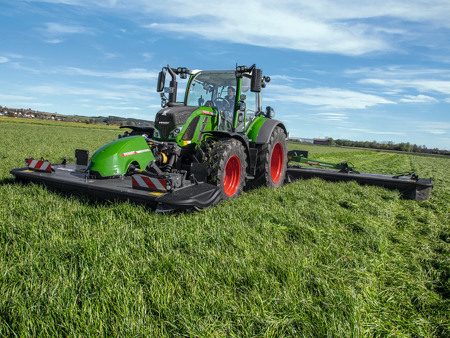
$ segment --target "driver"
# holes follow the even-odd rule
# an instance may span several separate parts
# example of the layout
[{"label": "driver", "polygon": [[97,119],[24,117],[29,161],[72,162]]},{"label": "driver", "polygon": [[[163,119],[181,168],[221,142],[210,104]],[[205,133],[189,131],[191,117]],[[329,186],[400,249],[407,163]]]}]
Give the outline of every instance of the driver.
[{"label": "driver", "polygon": [[227,90],[228,95],[226,96],[225,97],[226,107],[224,107],[228,110],[232,110],[232,107],[234,107],[235,101],[235,89],[232,87],[228,87]]}]

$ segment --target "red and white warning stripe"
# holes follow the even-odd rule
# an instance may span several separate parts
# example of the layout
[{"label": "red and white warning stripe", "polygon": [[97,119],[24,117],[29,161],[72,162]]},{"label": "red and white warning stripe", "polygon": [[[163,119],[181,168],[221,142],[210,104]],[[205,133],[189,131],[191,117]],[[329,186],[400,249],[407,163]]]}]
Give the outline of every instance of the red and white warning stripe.
[{"label": "red and white warning stripe", "polygon": [[42,171],[51,172],[51,163],[46,161],[31,159],[26,159],[27,164],[29,169],[39,170]]},{"label": "red and white warning stripe", "polygon": [[153,178],[145,176],[134,175],[133,177],[132,175],[132,182],[133,188],[141,188],[155,190],[160,190],[167,191],[167,184],[166,180],[162,179]]}]

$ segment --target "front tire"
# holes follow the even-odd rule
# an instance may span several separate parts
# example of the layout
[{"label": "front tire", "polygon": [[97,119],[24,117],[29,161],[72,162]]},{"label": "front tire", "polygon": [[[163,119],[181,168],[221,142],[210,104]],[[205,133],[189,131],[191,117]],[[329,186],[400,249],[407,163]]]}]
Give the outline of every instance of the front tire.
[{"label": "front tire", "polygon": [[216,185],[221,189],[221,199],[226,200],[238,197],[242,192],[245,185],[245,181],[247,164],[247,157],[243,146],[237,139],[224,139],[211,144],[203,145],[199,150],[201,156],[202,162],[210,164],[211,168],[211,172],[208,176],[208,183]]}]

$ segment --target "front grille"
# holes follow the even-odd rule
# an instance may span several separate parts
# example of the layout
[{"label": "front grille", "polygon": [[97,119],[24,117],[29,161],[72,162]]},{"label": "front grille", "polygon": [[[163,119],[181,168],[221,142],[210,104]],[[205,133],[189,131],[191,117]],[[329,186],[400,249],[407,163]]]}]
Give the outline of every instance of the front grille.
[{"label": "front grille", "polygon": [[200,118],[200,116],[197,116],[191,121],[189,125],[186,129],[183,136],[182,136],[181,140],[187,141],[192,139],[196,130],[198,122]]},{"label": "front grille", "polygon": [[161,134],[161,139],[167,139],[169,134],[172,129],[176,126],[184,125],[194,110],[195,110],[199,107],[192,107],[180,106],[178,107],[170,107],[160,110],[157,114],[155,120],[155,125]]}]

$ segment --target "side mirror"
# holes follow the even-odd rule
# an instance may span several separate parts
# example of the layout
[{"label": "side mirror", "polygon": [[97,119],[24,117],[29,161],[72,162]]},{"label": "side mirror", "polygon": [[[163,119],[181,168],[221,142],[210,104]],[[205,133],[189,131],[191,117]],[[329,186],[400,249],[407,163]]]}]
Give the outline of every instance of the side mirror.
[{"label": "side mirror", "polygon": [[273,118],[275,116],[275,112],[273,108],[269,106],[266,107],[265,117],[269,118]]},{"label": "side mirror", "polygon": [[241,123],[244,121],[244,116],[241,112],[238,116],[238,122]]},{"label": "side mirror", "polygon": [[166,73],[163,71],[161,71],[158,76],[157,87],[157,92],[162,92],[164,89],[165,81],[165,77]]},{"label": "side mirror", "polygon": [[253,69],[251,83],[251,91],[254,92],[261,92],[262,76],[262,70],[260,69]]}]

